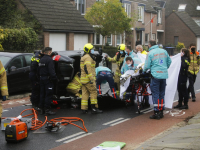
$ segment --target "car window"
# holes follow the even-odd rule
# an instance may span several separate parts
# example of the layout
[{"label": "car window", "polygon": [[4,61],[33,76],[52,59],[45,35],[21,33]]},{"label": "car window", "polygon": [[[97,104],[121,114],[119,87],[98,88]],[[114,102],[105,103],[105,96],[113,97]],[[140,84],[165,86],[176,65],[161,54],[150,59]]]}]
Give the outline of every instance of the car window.
[{"label": "car window", "polygon": [[7,63],[11,58],[12,57],[4,56],[0,56],[0,60],[2,63],[4,67]]},{"label": "car window", "polygon": [[20,68],[24,67],[24,61],[23,56],[18,56],[16,57],[10,62],[9,67],[15,66],[16,68]]},{"label": "car window", "polygon": [[31,65],[31,61],[32,55],[24,55],[26,62],[27,66],[30,66]]}]

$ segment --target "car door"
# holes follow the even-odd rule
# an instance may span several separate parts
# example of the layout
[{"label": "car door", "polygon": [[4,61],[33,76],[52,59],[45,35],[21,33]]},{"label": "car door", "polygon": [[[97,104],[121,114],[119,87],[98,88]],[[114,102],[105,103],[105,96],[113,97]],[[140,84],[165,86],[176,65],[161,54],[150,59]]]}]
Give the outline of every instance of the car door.
[{"label": "car door", "polygon": [[24,54],[25,62],[25,69],[24,67],[25,71],[25,75],[26,79],[25,77],[26,82],[26,86],[29,90],[31,87],[31,82],[29,78],[30,68],[31,63],[31,59],[33,55],[34,54],[26,54],[25,56]]},{"label": "car door", "polygon": [[25,63],[24,58],[21,54],[20,56],[17,56],[12,59],[8,65],[8,70],[7,75],[9,87],[9,91],[18,91],[23,89],[26,83],[25,77],[26,79],[25,68]]}]

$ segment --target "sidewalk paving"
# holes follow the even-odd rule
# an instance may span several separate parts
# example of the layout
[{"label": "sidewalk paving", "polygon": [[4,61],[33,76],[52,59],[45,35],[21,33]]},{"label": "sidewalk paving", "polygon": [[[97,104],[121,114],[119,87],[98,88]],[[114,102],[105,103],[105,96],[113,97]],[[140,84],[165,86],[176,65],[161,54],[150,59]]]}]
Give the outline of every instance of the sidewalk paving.
[{"label": "sidewalk paving", "polygon": [[197,114],[197,115],[189,120],[187,124],[183,122],[173,127],[168,130],[149,140],[140,145],[136,150],[200,150],[200,113]]}]

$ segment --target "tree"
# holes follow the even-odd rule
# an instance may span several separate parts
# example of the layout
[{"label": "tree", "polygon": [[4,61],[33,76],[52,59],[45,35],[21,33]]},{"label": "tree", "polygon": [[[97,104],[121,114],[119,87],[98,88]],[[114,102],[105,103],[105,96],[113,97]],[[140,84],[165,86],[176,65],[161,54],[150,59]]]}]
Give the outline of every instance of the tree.
[{"label": "tree", "polygon": [[[118,0],[102,0],[98,2],[95,2],[90,9],[89,7],[86,12],[85,17],[88,22],[93,25],[95,30],[97,34],[101,34],[103,36],[103,40],[104,42],[104,37],[109,35],[112,34],[121,34],[124,32],[130,32],[131,28],[131,24],[133,20],[133,19],[128,17],[126,13],[124,8],[122,7],[122,3]],[[103,42],[102,44],[102,49],[103,47]]]}]

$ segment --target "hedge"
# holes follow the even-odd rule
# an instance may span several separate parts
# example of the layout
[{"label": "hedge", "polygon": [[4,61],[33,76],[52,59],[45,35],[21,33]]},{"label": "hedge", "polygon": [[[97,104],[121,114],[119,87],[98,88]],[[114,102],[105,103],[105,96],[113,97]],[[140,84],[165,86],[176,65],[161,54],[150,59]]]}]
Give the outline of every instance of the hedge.
[{"label": "hedge", "polygon": [[[108,54],[110,57],[114,57],[117,51],[118,51],[117,48],[118,47],[108,46],[104,46],[103,52]],[[98,52],[99,48],[103,47],[100,45],[93,45],[95,46],[95,50],[97,50]]]},{"label": "hedge", "polygon": [[1,45],[2,45],[4,50],[19,51],[25,51],[23,52],[33,51],[37,46],[38,36],[35,31],[31,28],[24,28],[20,29],[0,29],[0,34],[2,34],[4,35],[4,39],[1,41]]}]

